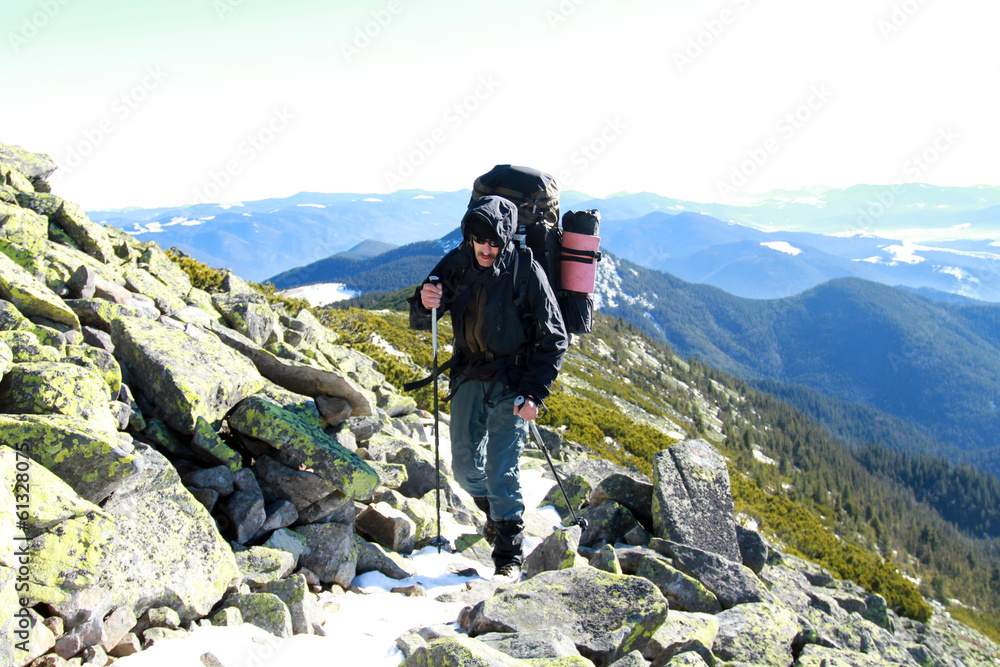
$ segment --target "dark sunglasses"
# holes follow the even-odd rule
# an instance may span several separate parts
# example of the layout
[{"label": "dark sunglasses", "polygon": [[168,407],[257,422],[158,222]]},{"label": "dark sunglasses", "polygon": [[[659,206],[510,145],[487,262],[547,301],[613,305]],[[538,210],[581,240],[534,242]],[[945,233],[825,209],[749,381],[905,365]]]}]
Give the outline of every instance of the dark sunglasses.
[{"label": "dark sunglasses", "polygon": [[489,239],[481,238],[473,235],[472,239],[474,243],[482,245],[487,244],[493,248],[499,248],[499,242]]}]

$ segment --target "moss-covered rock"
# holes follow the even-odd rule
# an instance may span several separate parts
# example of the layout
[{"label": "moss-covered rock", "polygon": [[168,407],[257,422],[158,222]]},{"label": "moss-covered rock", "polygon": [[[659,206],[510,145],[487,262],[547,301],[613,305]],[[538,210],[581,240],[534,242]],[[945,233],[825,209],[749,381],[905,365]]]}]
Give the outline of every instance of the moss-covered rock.
[{"label": "moss-covered rock", "polygon": [[264,441],[293,460],[331,483],[348,498],[368,498],[378,483],[378,476],[372,468],[352,451],[299,415],[283,408],[264,396],[256,395],[243,400],[230,415],[228,421],[231,428],[245,435]]},{"label": "moss-covered rock", "polygon": [[13,352],[6,342],[0,340],[0,380],[13,365]]},{"label": "moss-covered rock", "polygon": [[654,557],[648,557],[643,559],[635,574],[653,582],[669,601],[672,609],[713,614],[720,612],[723,608],[715,595],[696,579],[678,570],[665,561]]},{"label": "moss-covered rock", "polygon": [[689,613],[671,610],[670,618],[655,632],[643,654],[647,659],[665,662],[677,654],[693,651],[705,658],[711,665],[712,660],[711,649],[717,636],[720,624],[715,615],[700,613]]},{"label": "moss-covered rock", "polygon": [[13,363],[22,363],[46,361],[58,361],[62,358],[59,350],[50,346],[42,345],[35,332],[27,329],[21,329],[12,331],[0,331],[0,338],[11,350]]},{"label": "moss-covered rock", "polygon": [[[95,585],[113,547],[114,519],[105,511],[81,497],[63,481],[33,460],[25,459],[19,452],[20,443],[13,446],[0,445],[0,496],[8,496],[12,503],[3,503],[2,508],[13,510],[15,475],[25,469],[30,481],[30,488],[27,499],[26,519],[22,519],[30,562],[27,598],[33,603],[45,603],[57,608],[73,605],[73,599],[86,596],[86,590]],[[0,561],[12,564],[14,540],[11,532],[15,524],[0,513],[0,527],[6,526]],[[24,494],[23,483],[16,493]]]},{"label": "moss-covered rock", "polygon": [[190,277],[176,263],[172,261],[162,249],[155,245],[148,245],[139,252],[138,263],[139,267],[146,270],[150,274],[158,279],[169,288],[171,292],[181,298],[187,297],[192,287]]},{"label": "moss-covered rock", "polygon": [[51,157],[45,154],[28,152],[20,146],[0,144],[0,164],[16,169],[27,178],[35,182],[40,182],[47,178],[57,169],[58,165]]},{"label": "moss-covered rock", "polygon": [[111,353],[103,349],[86,345],[67,345],[65,353],[61,362],[73,364],[89,369],[104,380],[107,384],[112,397],[116,397],[122,386],[122,372],[119,365]]},{"label": "moss-covered rock", "polygon": [[0,236],[21,243],[28,239],[37,239],[44,240],[47,236],[48,220],[43,216],[31,210],[15,205],[0,203]]},{"label": "moss-covered rock", "polygon": [[271,593],[239,593],[226,596],[225,605],[239,609],[244,623],[252,624],[280,638],[290,638],[293,633],[291,615],[288,608],[279,597]]},{"label": "moss-covered rock", "polygon": [[728,661],[737,661],[758,664],[765,667],[785,667],[793,662],[792,643],[800,629],[795,613],[781,605],[766,603],[750,603],[736,606],[717,615],[719,630],[712,649],[717,658]]},{"label": "moss-covered rock", "polygon": [[470,619],[470,635],[474,636],[488,632],[529,632],[551,627],[557,628],[573,640],[582,656],[605,665],[622,652],[644,649],[652,635],[667,618],[668,602],[650,581],[638,577],[611,574],[588,567],[583,567],[542,573],[526,581],[499,589],[496,595],[475,608]]},{"label": "moss-covered rock", "polygon": [[0,332],[26,329],[31,326],[31,322],[19,312],[13,304],[0,298]]},{"label": "moss-covered rock", "polygon": [[0,414],[0,442],[15,447],[21,447],[31,458],[69,483],[78,494],[92,502],[101,502],[124,482],[136,476],[142,465],[132,446],[114,431],[100,430],[87,421],[62,415],[16,415]]},{"label": "moss-covered rock", "polygon": [[310,397],[329,396],[343,398],[349,402],[354,416],[371,416],[375,412],[376,399],[374,393],[367,388],[375,385],[360,384],[339,373],[279,358],[239,332],[223,327],[211,327],[222,341],[252,361],[264,377],[287,390]]},{"label": "moss-covered rock", "polygon": [[206,332],[197,335],[153,321],[124,317],[112,320],[111,333],[118,357],[128,365],[132,379],[141,389],[143,394],[162,411],[164,420],[181,433],[192,434],[200,416],[216,428],[228,411],[240,401],[264,387],[264,380],[248,360],[224,345],[214,336]]},{"label": "moss-covered rock", "polygon": [[125,271],[126,286],[132,291],[152,298],[156,305],[157,309],[164,313],[173,313],[186,307],[187,303],[161,281],[144,270],[134,268],[130,268]]},{"label": "moss-covered rock", "polygon": [[263,295],[252,291],[245,292],[225,292],[213,294],[212,298],[216,308],[223,316],[230,327],[261,346],[280,340],[280,322]]},{"label": "moss-covered rock", "polygon": [[146,448],[141,451],[143,470],[118,488],[115,494],[105,502],[103,508],[116,522],[115,548],[102,566],[102,575],[99,584],[99,599],[115,607],[129,606],[138,617],[149,608],[169,607],[178,613],[184,623],[208,614],[230,586],[242,579],[230,546],[220,535],[215,522],[206,509],[183,485],[174,467],[159,452]]},{"label": "moss-covered rock", "polygon": [[295,566],[295,557],[287,551],[260,546],[255,546],[235,554],[236,562],[246,582],[254,586],[258,586],[283,579],[291,573]]},{"label": "moss-covered rock", "polygon": [[527,667],[527,663],[499,651],[476,639],[459,634],[441,638],[418,648],[402,663],[400,667],[452,667],[456,665],[466,665],[478,667]]},{"label": "moss-covered rock", "polygon": [[54,362],[29,362],[15,364],[0,383],[0,404],[6,412],[16,414],[61,414],[92,422],[97,428],[112,432],[117,430],[117,422],[109,411],[110,389],[104,379],[89,368],[70,363]]},{"label": "moss-covered rock", "polygon": [[210,462],[224,465],[234,472],[240,470],[243,466],[243,460],[241,454],[229,447],[218,434],[215,428],[203,417],[199,417],[195,427],[193,436],[190,442],[191,449]]},{"label": "moss-covered rock", "polygon": [[0,253],[0,298],[10,302],[24,315],[29,317],[37,316],[68,325],[76,329],[80,328],[79,320],[73,311],[54,293],[31,274],[4,254]]}]

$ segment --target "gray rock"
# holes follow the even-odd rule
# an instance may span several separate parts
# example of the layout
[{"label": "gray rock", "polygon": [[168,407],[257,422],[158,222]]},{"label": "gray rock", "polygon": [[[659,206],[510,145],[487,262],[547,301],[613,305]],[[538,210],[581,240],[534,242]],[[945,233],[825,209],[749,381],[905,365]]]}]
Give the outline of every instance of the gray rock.
[{"label": "gray rock", "polygon": [[265,548],[280,550],[289,553],[293,558],[296,565],[299,559],[304,552],[308,550],[307,541],[303,536],[288,528],[282,528],[273,532],[269,538],[263,545]]},{"label": "gray rock", "polygon": [[256,626],[280,638],[288,638],[292,636],[293,630],[291,613],[283,601],[276,595],[272,593],[237,593],[227,595],[224,601],[224,605],[234,607],[240,611],[243,621]]},{"label": "gray rock", "polygon": [[379,545],[371,543],[356,534],[354,539],[358,552],[356,574],[360,575],[369,572],[377,571],[392,579],[400,580],[415,576],[417,572],[413,562],[392,551],[388,551]]},{"label": "gray rock", "polygon": [[583,476],[574,474],[562,479],[565,496],[557,484],[554,484],[540,503],[539,507],[553,506],[564,520],[572,516],[566,499],[567,495],[574,511],[578,514],[592,491],[591,483]]},{"label": "gray rock", "polygon": [[[315,401],[318,409],[325,422],[332,426],[338,426],[348,420],[351,414],[351,405],[346,399],[337,397],[324,396],[316,396]],[[363,437],[359,437],[359,433],[353,428],[350,428],[355,435],[356,439],[360,441],[366,439]]]},{"label": "gray rock", "polygon": [[261,528],[262,533],[270,532],[293,525],[298,519],[298,512],[294,504],[287,500],[278,500],[266,506],[265,509],[266,518],[264,523]]},{"label": "gray rock", "polygon": [[297,527],[295,531],[305,537],[309,551],[300,556],[300,565],[311,570],[325,583],[336,583],[345,589],[349,587],[356,574],[358,550],[353,538],[354,531],[353,525],[337,523],[325,523]]},{"label": "gray rock", "polygon": [[589,547],[593,547],[605,544],[613,544],[625,542],[625,535],[639,525],[633,515],[624,507],[613,501],[607,501],[596,507],[587,507],[576,514],[587,522],[587,528],[583,532],[580,539],[580,544]]},{"label": "gray rock", "polygon": [[[411,498],[420,498],[438,486],[438,476],[436,472],[434,453],[421,447],[413,446],[406,446],[387,457],[387,461],[405,466],[407,471],[407,481],[398,489],[402,494]],[[450,477],[451,472],[445,460],[440,461],[442,475]],[[442,487],[445,481],[442,477],[441,481]]]},{"label": "gray rock", "polygon": [[140,476],[142,471],[142,457],[137,454],[129,436],[119,435],[115,426],[104,428],[79,418],[62,415],[20,415],[0,414],[0,442],[27,452],[31,458],[61,478],[67,480],[77,493],[86,499],[96,503],[102,502],[117,489]]},{"label": "gray rock", "polygon": [[299,512],[335,492],[336,488],[332,483],[312,472],[304,471],[284,465],[273,456],[262,455],[256,457],[252,468],[261,484],[274,496],[291,502]]},{"label": "gray rock", "polygon": [[378,502],[367,507],[356,517],[356,532],[369,541],[380,545],[392,551],[403,554],[410,554],[415,547],[416,525],[412,519],[402,512],[383,502]]},{"label": "gray rock", "polygon": [[586,565],[586,560],[577,554],[579,548],[581,531],[579,526],[558,529],[545,538],[524,560],[523,569],[527,577],[534,577],[542,572],[567,569]]},{"label": "gray rock", "polygon": [[329,495],[300,511],[298,524],[339,523],[353,523],[356,514],[353,501],[338,491],[334,491]]},{"label": "gray rock", "polygon": [[557,628],[547,628],[536,632],[512,633],[489,633],[480,635],[476,638],[491,647],[514,658],[525,659],[559,658],[564,657],[581,656],[572,639]]},{"label": "gray rock", "polygon": [[322,624],[322,611],[315,595],[310,592],[305,578],[301,573],[286,579],[265,584],[261,588],[261,592],[270,593],[275,595],[284,602],[290,613],[292,625],[292,633],[297,634],[313,634],[313,626]]},{"label": "gray rock", "polygon": [[186,474],[181,479],[186,486],[214,490],[220,496],[228,496],[234,492],[234,473],[226,466],[220,465],[212,468],[202,469]]},{"label": "gray rock", "polygon": [[736,606],[717,615],[719,629],[712,650],[717,658],[727,661],[736,661],[759,664],[763,667],[788,667],[793,661],[792,643],[800,629],[795,614],[782,606],[765,603],[749,603]]},{"label": "gray rock", "polygon": [[[380,415],[376,414],[362,417],[351,417],[346,420],[347,425],[350,430],[355,436],[357,442],[364,442],[380,431],[384,426],[385,422]],[[347,403],[342,399],[331,399],[327,397],[322,397],[328,404],[335,400]],[[327,408],[333,416],[339,417],[340,413],[335,411],[331,408]],[[327,421],[332,424],[337,423],[343,423],[344,420],[337,422],[327,417]],[[317,397],[317,405],[320,405],[320,397]],[[349,411],[349,404],[347,408]]]},{"label": "gray rock", "polygon": [[668,620],[653,635],[643,654],[648,659],[662,664],[683,653],[695,652],[710,664],[715,663],[711,651],[719,631],[720,621],[712,614],[676,612],[672,609]]},{"label": "gray rock", "polygon": [[716,596],[697,580],[674,568],[662,559],[647,557],[642,560],[635,574],[648,579],[655,584],[668,601],[672,610],[677,609],[688,612],[699,612],[713,614],[722,611],[722,606]]},{"label": "gray rock", "polygon": [[290,391],[310,397],[324,396],[344,398],[351,405],[352,415],[359,416],[372,415],[376,407],[376,399],[373,393],[349,378],[339,373],[284,359],[280,359],[251,340],[237,332],[220,325],[213,325],[212,330],[225,343],[253,362],[260,374],[276,384]]},{"label": "gray rock", "polygon": [[153,321],[127,317],[112,320],[111,334],[119,361],[127,365],[133,382],[137,383],[143,394],[162,412],[164,420],[179,433],[193,435],[199,416],[215,427],[236,404],[264,387],[264,380],[250,362],[224,345],[213,335],[206,333],[196,336]]},{"label": "gray rock", "polygon": [[170,629],[178,629],[181,624],[180,618],[176,611],[168,607],[153,608],[148,610],[145,615],[148,627],[162,627]]},{"label": "gray rock", "polygon": [[219,505],[219,509],[229,521],[228,529],[238,543],[245,544],[259,531],[266,518],[265,507],[263,495],[254,475],[250,469],[243,469],[234,475],[234,484],[237,490]]},{"label": "gray rock", "polygon": [[736,523],[737,539],[742,563],[749,568],[756,574],[760,574],[766,564],[769,553],[768,547],[759,533]]},{"label": "gray rock", "polygon": [[653,485],[647,481],[638,480],[631,476],[621,473],[615,473],[605,478],[593,489],[588,500],[588,505],[597,506],[608,501],[613,501],[624,507],[644,526],[651,530],[653,525],[652,518],[652,511]]},{"label": "gray rock", "polygon": [[345,495],[351,498],[364,498],[369,496],[377,485],[378,477],[374,470],[354,453],[353,437],[348,430],[330,436],[299,415],[278,405],[275,401],[259,394],[245,399],[229,416],[228,421],[231,428],[240,433],[266,442],[295,462],[327,480]]},{"label": "gray rock", "polygon": [[460,634],[455,634],[418,647],[402,662],[400,667],[429,667],[466,665],[480,667],[524,667],[524,663],[501,652],[472,637]]},{"label": "gray rock", "polygon": [[616,550],[612,545],[605,545],[589,558],[589,564],[598,569],[615,574],[622,574],[623,572]]},{"label": "gray rock", "polygon": [[667,613],[667,602],[653,584],[642,578],[610,574],[587,567],[541,573],[529,580],[499,589],[496,595],[477,606],[472,613],[470,635],[475,636],[491,632],[532,632],[554,627],[570,637],[582,655],[600,666],[607,665],[617,654],[644,649],[651,635],[665,620]]},{"label": "gray rock", "polygon": [[656,538],[651,542],[654,549],[672,557],[674,564],[678,569],[694,578],[712,592],[725,609],[735,606],[750,603],[771,602],[775,599],[749,568],[714,553],[704,551],[688,546]]},{"label": "gray rock", "polygon": [[742,562],[736,534],[733,502],[725,458],[706,440],[685,440],[655,454],[654,469],[653,522],[656,536],[717,554],[737,563]]},{"label": "gray rock", "polygon": [[252,586],[261,586],[265,584],[281,580],[289,576],[296,566],[296,557],[288,551],[260,546],[253,546],[248,549],[235,554],[236,561],[245,581]]}]

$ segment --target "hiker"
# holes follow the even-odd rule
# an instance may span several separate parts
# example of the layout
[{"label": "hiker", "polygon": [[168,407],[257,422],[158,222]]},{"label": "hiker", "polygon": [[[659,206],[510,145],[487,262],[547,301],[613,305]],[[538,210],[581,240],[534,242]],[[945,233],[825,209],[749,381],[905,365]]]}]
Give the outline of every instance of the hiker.
[{"label": "hiker", "polygon": [[430,309],[451,310],[454,335],[453,360],[450,364],[452,468],[456,479],[487,517],[484,535],[493,547],[494,578],[517,581],[521,573],[524,506],[521,493],[519,459],[527,442],[529,422],[535,418],[555,379],[569,343],[557,301],[540,265],[533,260],[524,291],[515,299],[516,265],[529,259],[527,250],[518,251],[513,241],[518,211],[512,202],[497,196],[486,196],[472,201],[460,225],[464,242],[441,259],[430,275],[440,278],[440,283],[425,282],[411,299],[410,323],[414,329],[430,329]]}]

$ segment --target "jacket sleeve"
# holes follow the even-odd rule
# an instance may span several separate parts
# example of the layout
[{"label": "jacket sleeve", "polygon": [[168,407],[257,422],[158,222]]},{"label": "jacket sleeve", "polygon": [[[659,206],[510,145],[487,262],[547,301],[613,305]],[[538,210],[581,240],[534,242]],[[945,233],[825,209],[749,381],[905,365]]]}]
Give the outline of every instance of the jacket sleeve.
[{"label": "jacket sleeve", "polygon": [[527,371],[521,381],[518,393],[525,396],[533,396],[544,401],[547,397],[559,371],[569,344],[569,339],[556,298],[542,269],[538,263],[533,260],[531,276],[528,285],[528,300],[532,314],[534,343],[529,352]]},{"label": "jacket sleeve", "polygon": [[[442,283],[453,279],[453,269],[458,258],[454,249],[438,262],[425,279],[417,286],[413,295],[408,300],[410,307],[410,328],[418,330],[431,330],[431,311],[423,306],[420,299],[420,291],[430,276],[438,276]],[[446,298],[438,310],[438,319],[442,318],[445,311],[449,309],[449,303]],[[446,297],[449,290],[446,285]]]}]

